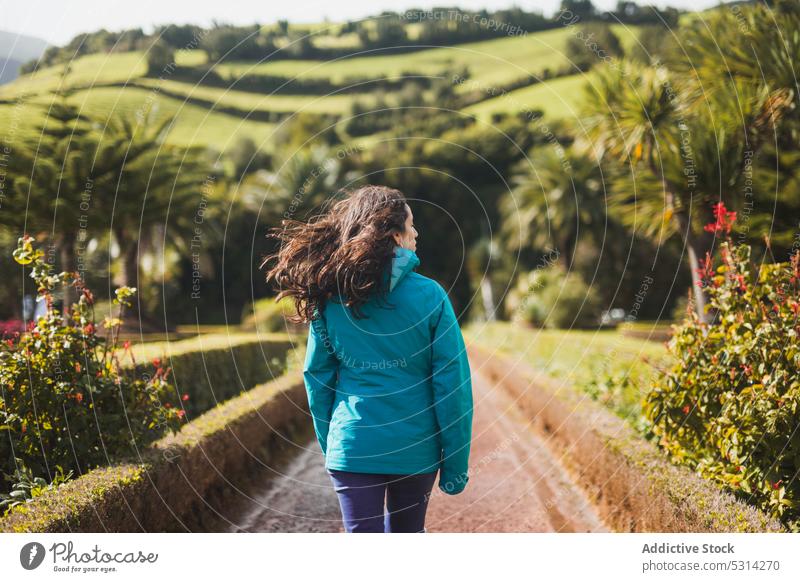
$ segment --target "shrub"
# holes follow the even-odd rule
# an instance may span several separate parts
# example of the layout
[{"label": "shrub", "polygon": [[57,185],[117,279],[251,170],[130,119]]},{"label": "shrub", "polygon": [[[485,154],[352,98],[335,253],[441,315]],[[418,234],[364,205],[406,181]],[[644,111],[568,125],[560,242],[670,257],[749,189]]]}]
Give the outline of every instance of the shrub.
[{"label": "shrub", "polygon": [[[110,457],[126,453],[161,436],[168,430],[177,431],[184,413],[166,377],[169,371],[158,366],[147,380],[128,377],[119,365],[117,340],[121,318],[106,318],[102,325],[109,331],[105,339],[98,336],[93,311],[93,296],[75,273],[51,274],[51,265],[44,261],[42,251],[33,247],[31,237],[22,237],[14,254],[15,260],[22,265],[29,265],[40,296],[48,307],[46,315],[31,323],[29,330],[4,341],[0,347],[0,471],[8,475],[23,474],[36,478],[50,477],[54,466],[79,473],[107,463]],[[79,299],[71,307],[70,317],[65,322],[61,313],[53,307],[53,294],[56,288],[71,285],[77,289]],[[116,304],[121,311],[136,290],[123,287],[116,291]]]},{"label": "shrub", "polygon": [[[669,346],[677,361],[645,398],[645,412],[661,445],[674,460],[694,467],[699,473],[751,501],[795,530],[800,529],[800,482],[797,477],[800,466],[800,348],[798,344],[800,301],[800,254],[795,253],[788,263],[765,264],[756,269],[750,262],[750,246],[734,245],[729,238],[719,246],[721,258],[716,267],[708,254],[700,270],[709,300],[710,323],[704,323],[693,313],[677,328]],[[733,216],[721,206],[717,207],[718,222],[708,230],[730,232],[730,224],[718,218]]]},{"label": "shrub", "polygon": [[595,291],[585,283],[578,273],[566,271],[564,267],[558,264],[553,264],[544,268],[537,269],[521,276],[516,287],[509,298],[509,306],[512,311],[512,319],[525,321],[539,327],[556,328],[572,328],[589,327],[597,324],[601,309],[600,303]]}]

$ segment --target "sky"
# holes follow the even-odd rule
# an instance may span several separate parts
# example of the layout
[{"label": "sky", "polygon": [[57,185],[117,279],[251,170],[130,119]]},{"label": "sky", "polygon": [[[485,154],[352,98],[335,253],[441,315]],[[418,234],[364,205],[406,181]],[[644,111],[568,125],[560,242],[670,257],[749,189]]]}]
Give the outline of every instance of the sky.
[{"label": "sky", "polygon": [[[413,8],[425,9],[435,6],[457,6],[463,9],[491,9],[506,8],[516,5],[528,10],[537,9],[550,16],[560,7],[561,0],[514,1],[510,0],[341,0],[337,2],[329,0],[135,0],[0,0],[0,30],[39,37],[52,44],[63,45],[77,34],[105,28],[112,31],[140,27],[149,32],[154,25],[171,23],[180,24],[191,23],[206,26],[215,21],[236,24],[268,23],[283,19],[293,22],[321,22],[327,17],[332,22],[355,20],[387,10],[399,12]],[[642,3],[699,10],[717,5],[719,0],[648,0]],[[594,5],[603,11],[616,7],[617,0],[594,0]]]}]

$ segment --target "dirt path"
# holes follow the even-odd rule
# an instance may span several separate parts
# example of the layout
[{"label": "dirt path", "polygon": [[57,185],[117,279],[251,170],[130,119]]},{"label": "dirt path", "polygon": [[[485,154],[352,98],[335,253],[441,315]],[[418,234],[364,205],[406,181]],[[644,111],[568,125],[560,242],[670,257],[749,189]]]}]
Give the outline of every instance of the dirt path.
[{"label": "dirt path", "polygon": [[[428,532],[588,532],[608,531],[584,496],[545,445],[529,428],[529,421],[519,413],[511,400],[500,389],[494,389],[480,371],[473,372],[473,392],[475,405],[472,448],[470,458],[470,480],[464,492],[456,496],[449,496],[434,488],[426,520]],[[230,531],[290,532],[342,532],[338,502],[324,467],[318,446],[314,440],[290,464],[282,476],[274,479]]]}]

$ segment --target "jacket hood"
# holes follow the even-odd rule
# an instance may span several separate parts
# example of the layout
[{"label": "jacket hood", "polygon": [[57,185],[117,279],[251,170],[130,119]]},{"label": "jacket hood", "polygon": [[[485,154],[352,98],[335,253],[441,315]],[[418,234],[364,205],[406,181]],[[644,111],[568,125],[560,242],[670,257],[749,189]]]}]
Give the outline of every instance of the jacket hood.
[{"label": "jacket hood", "polygon": [[394,256],[392,260],[391,271],[391,276],[389,289],[390,293],[402,279],[404,277],[415,269],[420,264],[420,260],[414,251],[396,245],[394,252]]}]

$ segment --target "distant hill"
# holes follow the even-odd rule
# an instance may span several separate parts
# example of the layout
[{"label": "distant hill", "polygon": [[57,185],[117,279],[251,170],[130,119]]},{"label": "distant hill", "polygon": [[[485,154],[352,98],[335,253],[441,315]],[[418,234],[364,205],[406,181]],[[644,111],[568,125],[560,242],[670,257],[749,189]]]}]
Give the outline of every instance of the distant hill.
[{"label": "distant hill", "polygon": [[[487,122],[506,115],[538,110],[551,119],[573,117],[583,95],[584,74],[571,64],[565,48],[573,32],[565,26],[541,31],[444,46],[423,45],[414,52],[385,54],[375,49],[348,58],[328,59],[210,60],[207,52],[199,48],[174,51],[176,66],[167,74],[148,75],[148,58],[145,50],[93,52],[37,69],[0,87],[0,134],[16,122],[19,134],[38,132],[45,107],[59,88],[69,90],[65,99],[102,124],[113,115],[135,116],[146,112],[157,120],[175,117],[168,143],[181,146],[202,146],[223,152],[247,137],[266,150],[275,147],[281,138],[279,128],[298,113],[321,117],[326,125],[335,122],[342,139],[367,140],[393,127],[389,115],[362,115],[365,110],[391,111],[392,107],[427,107],[439,99],[442,88],[452,92],[453,107]],[[637,25],[611,25],[624,48],[630,51],[641,29]],[[328,45],[340,37],[322,36]],[[24,96],[23,104],[12,103]],[[464,81],[454,84],[455,75]]]},{"label": "distant hill", "polygon": [[38,38],[0,30],[0,84],[8,83],[18,77],[20,65],[30,60],[40,58],[49,43]]}]

